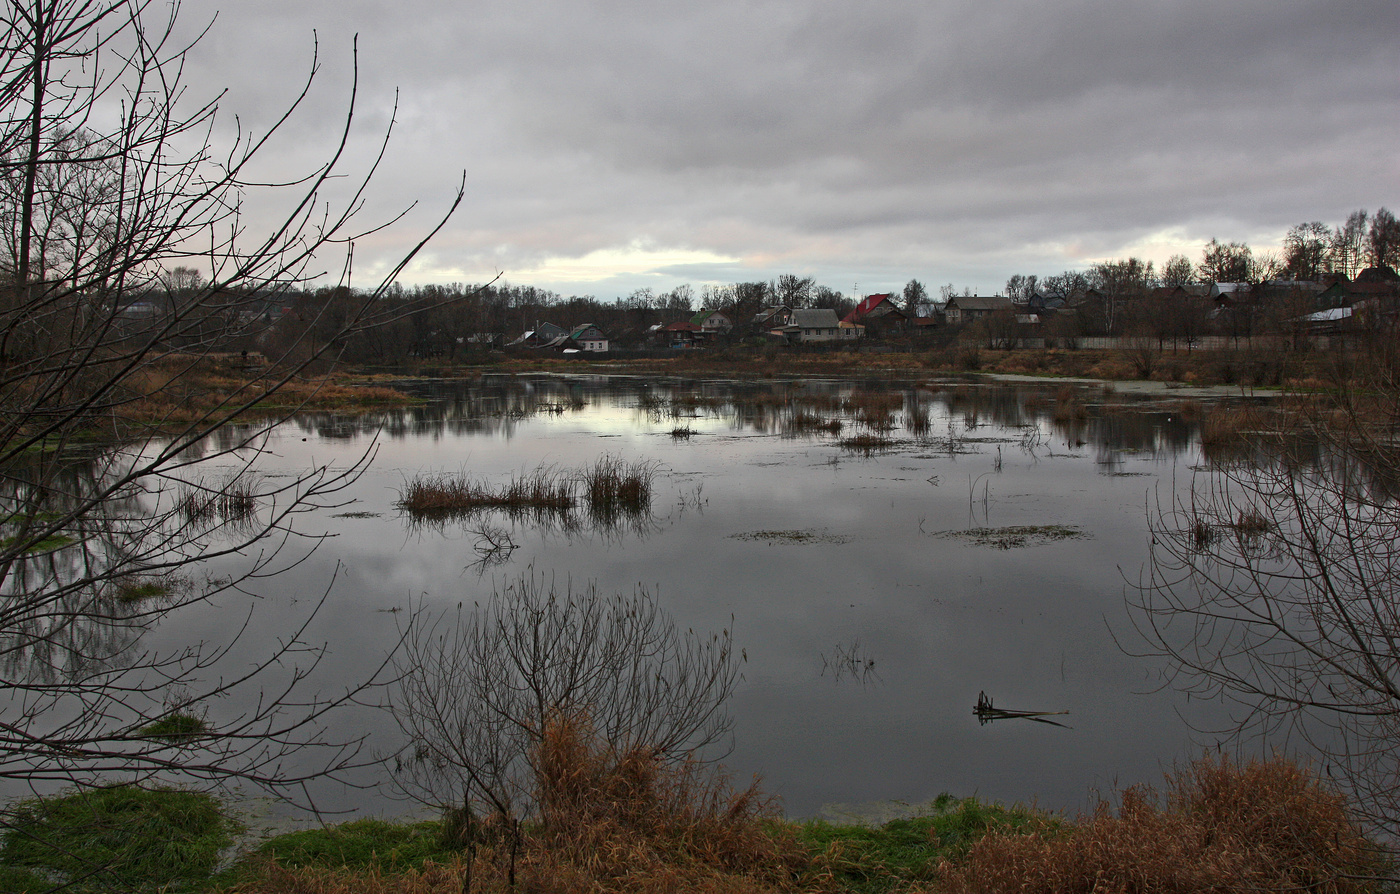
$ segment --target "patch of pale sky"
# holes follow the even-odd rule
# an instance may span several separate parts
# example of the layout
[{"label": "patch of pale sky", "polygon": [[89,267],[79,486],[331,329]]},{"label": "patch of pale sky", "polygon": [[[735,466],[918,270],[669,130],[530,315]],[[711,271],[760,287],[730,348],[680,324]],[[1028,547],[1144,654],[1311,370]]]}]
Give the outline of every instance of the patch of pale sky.
[{"label": "patch of pale sky", "polygon": [[510,272],[513,279],[552,287],[557,284],[596,282],[620,275],[659,275],[662,268],[678,265],[711,264],[731,264],[738,260],[709,251],[675,248],[664,248],[638,243],[623,247],[599,249],[578,257],[551,257],[534,267]]}]

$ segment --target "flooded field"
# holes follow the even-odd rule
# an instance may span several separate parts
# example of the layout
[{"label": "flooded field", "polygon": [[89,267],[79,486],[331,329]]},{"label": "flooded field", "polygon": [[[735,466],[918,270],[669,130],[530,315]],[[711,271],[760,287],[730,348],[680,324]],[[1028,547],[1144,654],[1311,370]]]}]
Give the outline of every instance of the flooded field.
[{"label": "flooded field", "polygon": [[[873,802],[930,800],[942,792],[1073,809],[1088,804],[1095,790],[1159,779],[1161,769],[1200,753],[1229,722],[1223,708],[1164,688],[1163,667],[1132,654],[1137,642],[1127,601],[1147,556],[1149,516],[1188,488],[1203,463],[1198,422],[1217,405],[1197,399],[1119,394],[1099,386],[938,382],[797,381],[761,383],[610,377],[487,377],[468,383],[415,383],[419,405],[361,417],[306,415],[273,431],[255,465],[265,482],[322,464],[343,468],[370,454],[365,472],[294,524],[308,539],[289,543],[274,574],[169,619],[150,636],[154,646],[218,639],[246,618],[250,625],[227,667],[293,631],[324,594],[307,636],[330,646],[313,679],[328,690],[364,678],[392,648],[408,618],[467,607],[522,576],[614,594],[648,589],[684,629],[731,632],[744,663],[733,700],[733,745],[723,762],[740,781],[759,773],[792,816],[869,811]],[[411,513],[399,505],[415,478],[460,479],[489,489],[538,474],[570,477],[602,460],[651,470],[646,505],[612,512],[484,505],[461,513]],[[396,725],[385,713],[367,706],[338,714],[327,736],[366,735],[364,754],[390,754],[401,745]],[[408,809],[388,790],[326,787],[316,793],[326,808],[392,814]],[[234,574],[251,559],[246,554],[205,563],[208,575]]]}]

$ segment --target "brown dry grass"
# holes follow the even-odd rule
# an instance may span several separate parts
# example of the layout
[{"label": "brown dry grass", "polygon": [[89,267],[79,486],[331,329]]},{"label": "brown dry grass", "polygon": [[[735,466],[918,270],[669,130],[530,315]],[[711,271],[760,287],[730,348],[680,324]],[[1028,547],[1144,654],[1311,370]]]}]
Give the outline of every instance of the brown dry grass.
[{"label": "brown dry grass", "polygon": [[[756,784],[737,791],[710,766],[696,763],[667,764],[642,749],[620,754],[597,740],[584,720],[562,719],[550,723],[538,753],[540,822],[524,830],[515,853],[501,824],[478,825],[470,872],[470,891],[488,894],[513,890],[525,894],[594,894],[598,892],[741,894],[822,890],[806,850],[788,833],[769,824],[776,813]],[[446,864],[426,863],[421,870],[391,873],[373,869],[283,867],[267,862],[257,868],[256,877],[231,890],[246,894],[461,894],[467,867],[465,854]]]},{"label": "brown dry grass", "polygon": [[443,518],[492,509],[566,513],[574,504],[574,490],[572,477],[551,467],[541,466],[530,472],[514,477],[504,485],[495,486],[484,480],[459,475],[423,473],[406,482],[395,505],[412,516],[424,518]]},{"label": "brown dry grass", "polygon": [[1200,434],[1202,445],[1208,457],[1216,459],[1224,458],[1246,450],[1261,437],[1263,433],[1278,424],[1278,420],[1272,419],[1259,409],[1249,406],[1236,407],[1223,407],[1205,415],[1200,424]]},{"label": "brown dry grass", "polygon": [[119,429],[144,428],[176,429],[186,426],[203,424],[241,406],[250,406],[242,418],[271,417],[299,410],[342,411],[354,412],[374,407],[403,405],[411,399],[404,392],[385,386],[343,384],[329,376],[297,378],[276,386],[277,379],[264,368],[233,355],[198,357],[171,355],[128,375],[121,384],[122,401],[114,412]]},{"label": "brown dry grass", "polygon": [[1206,757],[1168,778],[1169,790],[1164,799],[1145,786],[1124,790],[1117,813],[1105,805],[1064,832],[1042,830],[1029,834],[994,832],[973,846],[965,862],[941,867],[942,890],[952,894],[988,894],[1009,891],[1066,894],[1073,892],[1134,892],[1138,894],[1184,894],[1188,892],[1309,891],[1321,894],[1348,894],[1378,890],[1366,874],[1375,867],[1368,843],[1347,811],[1343,797],[1293,762],[1280,758],[1243,764]]}]

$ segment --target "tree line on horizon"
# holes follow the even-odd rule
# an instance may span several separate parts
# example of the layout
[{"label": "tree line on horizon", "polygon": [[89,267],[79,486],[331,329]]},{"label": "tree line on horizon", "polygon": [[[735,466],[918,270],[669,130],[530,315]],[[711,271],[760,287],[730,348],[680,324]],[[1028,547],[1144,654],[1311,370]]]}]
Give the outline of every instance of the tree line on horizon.
[{"label": "tree line on horizon", "polygon": [[[636,335],[657,324],[683,321],[704,310],[723,311],[737,325],[745,324],[766,307],[827,308],[844,317],[857,307],[857,298],[817,282],[814,277],[787,273],[773,279],[695,286],[685,283],[663,292],[644,287],[608,302],[591,295],[564,296],[549,289],[499,280],[483,284],[390,285],[375,302],[393,310],[380,325],[358,329],[350,339],[340,335],[335,348],[340,358],[353,362],[375,362],[412,356],[452,358],[475,347],[500,342],[549,322],[567,329],[592,322],[613,337]],[[1047,276],[1015,274],[1007,280],[1003,294],[1014,302],[1077,305],[1083,310],[1074,324],[1079,335],[1114,335],[1143,330],[1196,334],[1207,329],[1208,306],[1162,305],[1150,300],[1152,291],[1197,283],[1256,283],[1280,279],[1305,281],[1324,277],[1353,278],[1367,267],[1400,267],[1400,221],[1385,207],[1373,213],[1357,209],[1335,228],[1316,220],[1289,229],[1281,253],[1254,251],[1246,242],[1210,240],[1197,263],[1178,253],[1161,266],[1133,256]],[[275,351],[301,341],[307,351],[344,327],[338,308],[356,308],[361,297],[344,285],[269,291],[261,320],[249,321],[259,337],[247,340],[246,348]],[[938,303],[975,292],[943,284],[936,299],[919,279],[911,279],[892,299],[909,316],[927,316]],[[162,279],[150,300],[179,303],[179,295],[209,287],[195,270],[178,266]],[[1241,311],[1229,325],[1230,335],[1250,334],[1262,324],[1256,307],[1245,322]],[[1169,316],[1181,325],[1163,323]]]}]

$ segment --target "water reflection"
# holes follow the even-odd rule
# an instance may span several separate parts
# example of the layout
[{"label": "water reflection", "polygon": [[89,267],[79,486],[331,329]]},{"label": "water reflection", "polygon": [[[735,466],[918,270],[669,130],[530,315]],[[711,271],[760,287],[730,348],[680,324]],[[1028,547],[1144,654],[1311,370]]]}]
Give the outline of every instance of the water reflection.
[{"label": "water reflection", "polygon": [[[1004,385],[959,381],[781,380],[751,383],[680,378],[487,375],[470,381],[413,383],[414,406],[357,416],[310,413],[275,431],[259,469],[266,482],[379,445],[376,461],[335,506],[308,517],[311,532],[326,538],[314,557],[266,581],[264,615],[336,580],[331,611],[313,633],[334,646],[322,669],[330,680],[353,679],[366,656],[382,654],[395,643],[394,608],[414,599],[436,610],[483,598],[494,582],[530,569],[617,592],[652,585],[679,622],[698,630],[732,629],[749,658],[736,699],[735,773],[762,772],[795,815],[811,815],[829,801],[933,797],[943,790],[1068,807],[1091,785],[1145,780],[1193,744],[1178,712],[1210,724],[1214,707],[1162,692],[1157,667],[1122,655],[1107,630],[1122,619],[1123,572],[1144,562],[1149,535],[1144,509],[1154,489],[1171,498],[1207,460],[1202,453],[1202,421],[1219,414],[1220,406],[1115,394],[1099,387]],[[490,510],[423,522],[400,513],[393,504],[405,481],[423,473],[466,474],[496,484],[542,464],[581,469],[605,455],[657,463],[657,490],[646,512],[607,517],[580,508],[568,518]],[[981,688],[1019,707],[1073,710],[1074,730],[1021,722],[979,727],[967,710]],[[221,622],[215,612],[170,618],[162,632],[177,642]],[[383,753],[393,751],[395,730],[357,716]],[[887,447],[867,452],[843,449],[842,442],[864,436],[888,440]],[[271,639],[280,632],[268,621],[251,635]],[[216,558],[203,570],[218,576],[225,566]],[[364,809],[357,797],[335,806]]]}]

